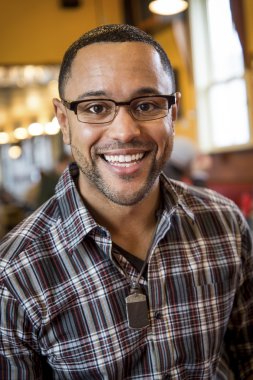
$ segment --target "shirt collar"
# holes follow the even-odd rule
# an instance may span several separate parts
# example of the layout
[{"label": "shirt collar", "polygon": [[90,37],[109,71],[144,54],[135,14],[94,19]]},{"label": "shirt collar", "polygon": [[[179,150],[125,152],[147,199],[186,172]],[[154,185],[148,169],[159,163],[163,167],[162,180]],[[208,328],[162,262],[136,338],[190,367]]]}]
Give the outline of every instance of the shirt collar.
[{"label": "shirt collar", "polygon": [[94,229],[99,227],[89,212],[79,194],[76,185],[79,174],[79,170],[76,164],[72,163],[63,173],[56,187],[56,195],[61,215],[61,226],[67,249],[71,251]]},{"label": "shirt collar", "polygon": [[166,212],[170,217],[174,212],[174,211],[180,207],[185,213],[188,217],[194,221],[194,214],[190,207],[186,204],[186,194],[188,186],[182,182],[180,182],[170,179],[161,172],[160,178],[161,184],[161,189],[163,201],[163,212]]},{"label": "shirt collar", "polygon": [[[79,174],[79,169],[75,163],[72,163],[63,173],[56,187],[56,195],[62,219],[61,222],[62,234],[66,244],[66,248],[71,251],[89,234],[95,233],[99,233],[102,237],[107,235],[106,229],[98,225],[87,209],[77,190],[76,184]],[[186,186],[184,184],[168,179],[165,175],[161,174],[160,178],[161,182],[162,203],[159,211],[158,212],[158,218],[162,216],[170,217],[180,206],[188,217],[194,220],[194,216],[193,213],[184,201],[184,194],[186,190]]]}]

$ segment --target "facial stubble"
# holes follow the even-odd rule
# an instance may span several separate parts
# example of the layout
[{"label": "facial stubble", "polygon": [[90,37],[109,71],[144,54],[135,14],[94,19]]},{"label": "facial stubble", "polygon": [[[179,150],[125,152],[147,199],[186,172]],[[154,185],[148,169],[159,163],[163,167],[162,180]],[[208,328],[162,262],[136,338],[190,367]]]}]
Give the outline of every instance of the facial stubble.
[{"label": "facial stubble", "polygon": [[[158,160],[156,157],[158,148],[156,144],[152,144],[153,149],[148,154],[150,155],[151,165],[145,181],[139,190],[133,192],[130,197],[129,192],[126,196],[123,192],[118,192],[117,189],[113,188],[113,184],[107,182],[101,173],[96,162],[102,158],[92,151],[90,161],[87,160],[82,153],[79,148],[73,145],[70,132],[70,144],[73,156],[80,170],[84,175],[92,186],[97,189],[109,200],[116,204],[124,206],[130,206],[138,203],[147,196],[151,190],[156,180],[163,168],[172,150],[172,145],[168,140],[164,148],[164,153]],[[135,179],[135,175],[124,175],[120,178],[129,185]]]}]

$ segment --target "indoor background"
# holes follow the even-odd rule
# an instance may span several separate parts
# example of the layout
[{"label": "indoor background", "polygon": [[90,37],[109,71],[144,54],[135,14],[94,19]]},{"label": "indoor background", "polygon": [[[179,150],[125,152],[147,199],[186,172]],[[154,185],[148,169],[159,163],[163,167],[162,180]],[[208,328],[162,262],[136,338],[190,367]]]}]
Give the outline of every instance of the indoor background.
[{"label": "indoor background", "polygon": [[182,94],[181,106],[176,127],[176,138],[190,142],[202,157],[209,158],[206,169],[205,185],[218,191],[234,200],[239,205],[250,224],[253,219],[253,39],[253,0],[188,0],[188,9],[178,14],[169,16],[157,15],[149,10],[149,0],[2,0],[0,4],[0,185],[0,215],[1,219],[0,236],[2,236],[38,206],[33,202],[34,194],[43,176],[53,172],[58,176],[62,170],[61,158],[70,155],[63,145],[58,125],[54,118],[52,98],[58,96],[57,85],[59,65],[66,48],[77,38],[86,31],[99,25],[110,23],[127,23],[137,26],[151,34],[158,40],[168,54],[175,70],[177,88]]}]

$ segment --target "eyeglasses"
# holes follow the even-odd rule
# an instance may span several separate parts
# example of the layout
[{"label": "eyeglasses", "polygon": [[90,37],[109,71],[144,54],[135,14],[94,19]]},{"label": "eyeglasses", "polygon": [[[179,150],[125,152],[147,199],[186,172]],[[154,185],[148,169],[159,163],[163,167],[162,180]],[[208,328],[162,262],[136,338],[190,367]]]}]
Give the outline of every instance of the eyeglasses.
[{"label": "eyeglasses", "polygon": [[120,106],[128,106],[129,112],[134,119],[140,121],[147,121],[154,120],[166,117],[168,115],[170,107],[176,103],[175,94],[170,95],[155,95],[139,97],[134,98],[127,102],[117,102],[111,99],[88,99],[69,102],[63,99],[61,100],[64,106],[75,113],[79,121],[83,123],[98,124],[111,123],[118,114]]}]

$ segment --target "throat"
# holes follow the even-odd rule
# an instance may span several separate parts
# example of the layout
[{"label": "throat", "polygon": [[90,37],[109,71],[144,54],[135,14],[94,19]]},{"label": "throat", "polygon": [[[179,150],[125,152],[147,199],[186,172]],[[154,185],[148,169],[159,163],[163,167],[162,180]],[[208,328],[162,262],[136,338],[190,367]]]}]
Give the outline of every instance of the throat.
[{"label": "throat", "polygon": [[125,257],[136,269],[140,272],[144,264],[144,259],[139,258],[131,253],[125,250],[121,247],[114,243],[113,244],[113,251],[116,253],[118,253]]},{"label": "throat", "polygon": [[123,250],[129,253],[138,259],[144,261],[146,258],[152,246],[157,227],[157,220],[154,221],[144,227],[143,225],[141,229],[138,225],[132,226],[128,228],[118,231],[114,231],[117,233],[113,233],[111,230],[112,241]]},{"label": "throat", "polygon": [[142,242],[136,242],[133,245],[133,241],[129,241],[132,238],[128,238],[128,241],[124,240],[118,239],[116,237],[112,239],[115,246],[120,247],[121,250],[141,261],[145,261],[150,245],[146,243],[144,238]]}]

